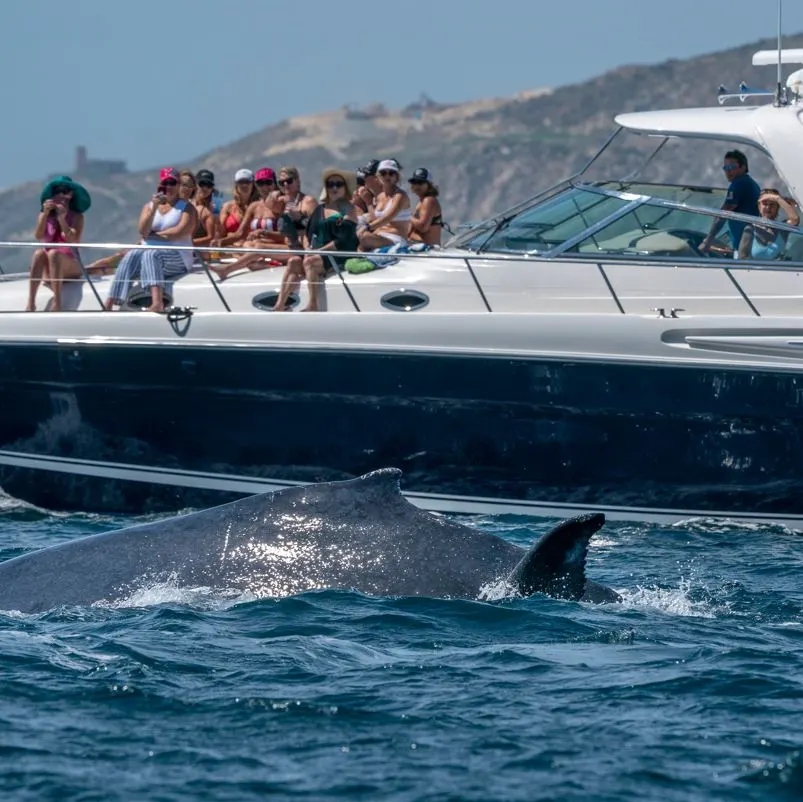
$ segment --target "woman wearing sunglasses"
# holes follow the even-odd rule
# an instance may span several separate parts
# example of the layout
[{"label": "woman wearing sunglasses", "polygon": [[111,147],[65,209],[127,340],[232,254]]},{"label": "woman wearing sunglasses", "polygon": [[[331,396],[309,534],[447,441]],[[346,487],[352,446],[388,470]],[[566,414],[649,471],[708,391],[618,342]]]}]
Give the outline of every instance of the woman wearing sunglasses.
[{"label": "woman wearing sunglasses", "polygon": [[365,227],[360,234],[360,251],[370,251],[393,245],[404,245],[407,240],[411,218],[411,209],[409,195],[398,186],[401,176],[401,165],[394,159],[385,159],[379,163],[377,173],[382,188],[377,197],[374,209]]},{"label": "woman wearing sunglasses", "polygon": [[250,169],[242,168],[235,173],[232,199],[223,204],[219,215],[222,232],[222,236],[213,242],[213,246],[239,246],[242,240],[240,231],[243,219],[249,206],[260,199],[260,196],[255,183],[254,174]]},{"label": "woman wearing sunglasses", "polygon": [[[105,306],[108,311],[125,303],[133,279],[140,278],[142,287],[150,290],[151,304],[146,311],[164,312],[164,297],[163,288],[166,281],[188,273],[192,266],[192,234],[197,228],[197,213],[192,203],[179,197],[179,172],[174,168],[162,168],[157,192],[141,211],[139,222],[139,230],[143,244],[161,246],[156,248],[130,250],[123,258],[116,270]],[[181,251],[167,247],[170,243],[187,247]]]},{"label": "woman wearing sunglasses", "polygon": [[[50,311],[75,310],[81,303],[83,278],[78,252],[74,245],[80,241],[84,225],[84,214],[92,203],[87,189],[66,176],[59,176],[46,184],[40,195],[41,208],[34,235],[36,239],[56,246],[39,249],[34,253],[30,270],[29,293],[26,311],[35,311],[39,284],[46,281],[54,296],[46,308]],[[61,248],[56,243],[65,243]]]},{"label": "woman wearing sunglasses", "polygon": [[[278,190],[275,173],[271,168],[262,168],[255,173],[255,182],[260,198],[249,205],[242,220],[238,233],[241,247],[258,249],[265,248],[286,248],[285,236],[280,231],[280,219],[284,211],[284,201]],[[286,263],[287,257],[277,254],[244,254],[234,262],[224,266],[210,266],[211,270],[218,275],[221,282],[240,269],[258,270]]]},{"label": "woman wearing sunglasses", "polygon": [[[357,227],[357,210],[350,200],[356,186],[356,177],[352,172],[330,167],[322,173],[323,190],[321,196],[322,203],[316,207],[310,216],[306,231],[306,246],[311,250],[355,252],[358,246]],[[346,261],[344,257],[326,256],[326,263],[320,254],[311,254],[304,257],[294,256],[289,259],[282,281],[280,292],[273,311],[287,311],[287,306],[291,293],[297,290],[302,278],[307,277],[309,298],[308,305],[300,311],[320,311],[320,287],[329,271],[333,270],[332,261],[341,266]]]},{"label": "woman wearing sunglasses", "polygon": [[[196,229],[193,236],[193,244],[202,247],[208,247],[218,235],[218,218],[215,212],[215,178],[211,170],[203,169],[196,173],[195,178],[197,189],[193,199],[198,219]],[[200,254],[205,259],[209,259],[209,252],[205,251]]]},{"label": "woman wearing sunglasses", "polygon": [[408,181],[412,191],[419,199],[413,212],[410,228],[409,238],[410,242],[419,242],[429,246],[440,246],[444,224],[441,206],[438,199],[439,191],[435,184],[431,171],[422,167],[414,170],[411,177]]}]

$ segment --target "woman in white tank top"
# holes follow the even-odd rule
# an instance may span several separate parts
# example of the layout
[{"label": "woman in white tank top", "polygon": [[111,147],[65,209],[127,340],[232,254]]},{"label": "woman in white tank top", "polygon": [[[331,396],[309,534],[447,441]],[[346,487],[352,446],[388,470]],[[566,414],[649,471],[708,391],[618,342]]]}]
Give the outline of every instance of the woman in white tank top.
[{"label": "woman in white tank top", "polygon": [[366,226],[360,234],[360,250],[369,251],[395,244],[405,244],[408,236],[411,218],[411,208],[408,194],[398,186],[401,176],[401,165],[394,159],[386,159],[379,163],[377,173],[383,189],[377,196],[374,210]]},{"label": "woman in white tank top", "polygon": [[136,249],[128,252],[117,268],[105,305],[109,309],[122,305],[127,298],[131,282],[138,277],[144,289],[149,289],[151,294],[151,304],[147,311],[164,312],[164,297],[163,288],[166,280],[175,278],[188,272],[192,265],[192,234],[197,226],[197,212],[193,204],[179,197],[179,172],[174,168],[163,168],[160,173],[160,181],[157,193],[142,209],[139,222],[139,230],[143,244],[164,246],[168,243],[187,246],[188,250],[175,250],[164,247],[158,249]]}]

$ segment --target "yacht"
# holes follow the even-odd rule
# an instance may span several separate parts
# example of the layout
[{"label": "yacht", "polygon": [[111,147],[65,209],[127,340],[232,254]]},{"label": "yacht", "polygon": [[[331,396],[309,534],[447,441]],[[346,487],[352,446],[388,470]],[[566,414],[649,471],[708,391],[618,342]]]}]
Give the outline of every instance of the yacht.
[{"label": "yacht", "polygon": [[[403,490],[418,506],[443,512],[557,515],[600,509],[614,519],[673,522],[698,517],[803,525],[803,229],[783,222],[762,222],[785,246],[774,260],[735,258],[725,228],[709,249],[699,247],[717,218],[752,223],[757,218],[721,211],[726,188],[650,183],[636,176],[590,179],[588,168],[509,210],[463,230],[440,250],[387,257],[368,273],[335,272],[324,284],[324,312],[299,314],[307,292],[303,283],[286,314],[272,312],[283,268],[239,272],[219,284],[204,267],[178,280],[170,289],[172,305],[166,314],[145,313],[146,294],[134,287],[122,312],[103,312],[109,277],[88,280],[79,312],[24,313],[27,277],[13,274],[0,279],[0,484],[8,494],[48,508],[94,511],[152,511],[196,506],[302,483],[343,479],[390,465],[404,470]],[[622,136],[638,135],[650,162],[670,139],[707,140],[756,149],[769,157],[792,198],[803,202],[803,109],[798,72],[775,91],[723,93],[713,107],[620,114],[598,157]],[[803,50],[781,51],[783,64],[803,64]]]}]

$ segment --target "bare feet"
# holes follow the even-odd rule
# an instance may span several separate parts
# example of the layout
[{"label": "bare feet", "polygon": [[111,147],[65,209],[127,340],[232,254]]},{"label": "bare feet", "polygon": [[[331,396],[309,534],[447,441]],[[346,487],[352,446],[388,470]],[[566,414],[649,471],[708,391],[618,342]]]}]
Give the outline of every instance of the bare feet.
[{"label": "bare feet", "polygon": [[320,311],[316,304],[314,307],[313,305],[308,305],[308,306],[298,311],[305,312],[316,312]]},{"label": "bare feet", "polygon": [[150,306],[143,309],[147,312],[160,313],[164,313],[164,304],[154,304]]},{"label": "bare feet", "polygon": [[34,303],[29,303],[26,307],[25,311],[28,312],[34,312],[36,311],[36,307]]}]

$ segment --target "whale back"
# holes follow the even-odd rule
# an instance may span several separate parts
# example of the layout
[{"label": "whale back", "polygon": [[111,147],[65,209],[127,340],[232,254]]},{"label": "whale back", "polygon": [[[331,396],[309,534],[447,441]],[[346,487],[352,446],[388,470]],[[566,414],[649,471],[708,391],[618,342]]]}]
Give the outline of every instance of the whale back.
[{"label": "whale back", "polygon": [[383,469],[355,479],[290,488],[243,499],[206,510],[83,538],[0,563],[0,608],[34,612],[62,605],[77,605],[121,597],[144,585],[169,578],[183,586],[211,586],[251,594],[258,598],[281,597],[319,588],[353,589],[376,595],[418,595],[475,598],[483,582],[506,575],[520,558],[522,550],[504,540],[421,510],[407,501],[400,492],[401,470]]}]

